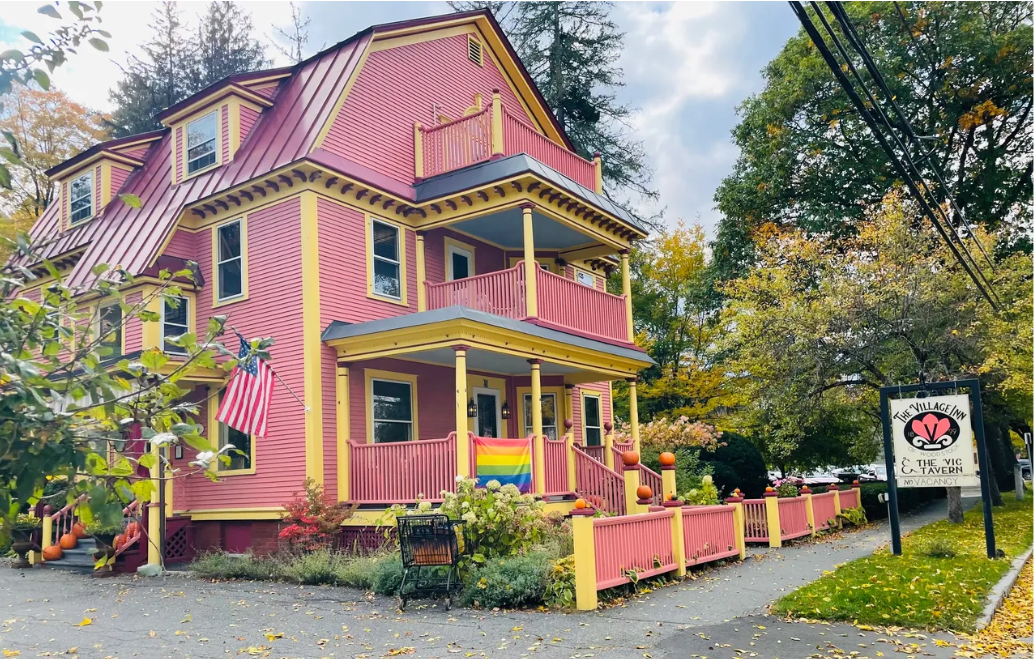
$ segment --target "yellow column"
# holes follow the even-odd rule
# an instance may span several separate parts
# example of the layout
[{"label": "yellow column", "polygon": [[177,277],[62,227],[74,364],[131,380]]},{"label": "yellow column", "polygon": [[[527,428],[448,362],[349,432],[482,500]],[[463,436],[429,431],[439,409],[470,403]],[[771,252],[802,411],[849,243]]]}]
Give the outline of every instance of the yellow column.
[{"label": "yellow column", "polygon": [[726,498],[727,503],[734,509],[734,518],[736,545],[739,550],[739,557],[741,561],[745,558],[745,520],[742,503],[743,499],[742,495]]},{"label": "yellow column", "polygon": [[601,155],[599,152],[595,152],[593,159],[595,175],[595,191],[599,194],[603,194],[603,173]]},{"label": "yellow column", "polygon": [[641,512],[646,512],[646,507],[639,507],[637,491],[640,484],[640,475],[638,469],[638,461],[631,465],[621,464],[623,478],[626,509],[626,515],[637,514]]},{"label": "yellow column", "polygon": [[576,588],[576,605],[578,610],[595,610],[598,605],[595,556],[596,557],[592,512],[587,510],[582,511],[576,510],[571,512],[574,547]]},{"label": "yellow column", "polygon": [[311,191],[302,191],[300,198],[301,211],[302,289],[302,332],[304,403],[305,457],[306,477],[311,478],[319,485],[324,485],[324,464],[322,398],[322,372],[323,346],[321,339],[319,259],[317,213],[317,195]]},{"label": "yellow column", "polygon": [[637,453],[641,453],[640,447],[639,424],[637,401],[637,378],[628,378],[629,402],[630,407],[629,412],[633,450]]},{"label": "yellow column", "polygon": [[421,123],[417,122],[414,125],[414,149],[415,179],[418,181],[423,179],[424,175],[423,152],[423,135]]},{"label": "yellow column", "polygon": [[523,222],[523,240],[526,310],[526,317],[537,317],[537,292],[536,288],[538,265],[535,258],[532,211],[534,204],[522,204]]},{"label": "yellow column", "polygon": [[613,445],[614,445],[613,424],[605,421],[604,426],[605,433],[603,438],[604,450],[604,464],[611,469],[620,469],[620,464],[615,468]]},{"label": "yellow column", "polygon": [[662,465],[661,469],[662,483],[662,491],[660,494],[660,499],[662,503],[668,500],[667,498],[670,494],[672,500],[676,500],[676,474],[674,465],[666,466]]},{"label": "yellow column", "polygon": [[575,445],[575,438],[573,429],[575,421],[574,419],[573,402],[574,385],[565,384],[565,400],[566,416],[565,420],[567,453],[567,467],[569,488],[573,493],[577,488],[574,447]]},{"label": "yellow column", "polygon": [[686,573],[686,559],[684,535],[685,531],[684,526],[684,519],[680,502],[664,502],[664,507],[669,510],[673,510],[674,513],[671,520],[672,546],[676,567],[675,575],[679,577],[685,577]]},{"label": "yellow column", "polygon": [[416,231],[416,260],[418,295],[418,311],[427,311],[426,288],[425,282],[426,278],[425,251],[424,232]]},{"label": "yellow column", "polygon": [[160,502],[160,491],[161,483],[159,477],[160,464],[159,449],[157,445],[152,444],[150,450],[155,459],[155,464],[148,469],[153,488],[151,495],[151,504],[147,509],[148,518],[147,537],[147,564],[152,565],[161,565],[161,557],[159,548],[160,540],[161,511]]},{"label": "yellow column", "polygon": [[[142,349],[146,350],[152,348],[163,350],[167,347],[164,343],[162,335],[162,322],[158,321],[142,321],[141,326]],[[161,295],[155,295],[158,287],[154,286],[145,286],[142,290],[142,295],[147,301],[144,306],[145,310],[154,314],[161,319],[164,308],[164,301]]]},{"label": "yellow column", "polygon": [[52,515],[48,513],[45,513],[43,518],[42,529],[42,538],[41,549],[45,549],[53,544],[53,526]]},{"label": "yellow column", "polygon": [[842,512],[840,501],[839,488],[835,483],[828,488],[834,493],[834,509],[836,517],[837,528],[842,527],[842,521],[840,518],[841,510]]},{"label": "yellow column", "polygon": [[337,495],[339,501],[350,501],[350,446],[348,442],[350,435],[349,384],[349,366],[339,362],[336,367],[335,394],[336,426],[337,458]]},{"label": "yellow column", "polygon": [[631,292],[631,287],[629,261],[629,250],[625,249],[620,251],[622,275],[622,293],[624,298],[626,318],[627,339],[630,343],[634,341],[634,331]]},{"label": "yellow column", "polygon": [[801,496],[805,499],[806,515],[808,524],[811,530],[811,535],[813,536],[817,535],[817,529],[815,521],[811,490],[806,486],[804,486],[801,491]]},{"label": "yellow column", "polygon": [[532,427],[534,447],[533,473],[536,493],[545,494],[545,445],[542,430],[541,379],[541,360],[532,359],[528,361],[531,366],[531,397]]},{"label": "yellow column", "polygon": [[[169,464],[164,471],[164,486],[165,492],[164,513],[166,518],[173,517],[174,503],[173,498],[174,494],[173,479],[173,472]],[[166,458],[170,457],[167,449]]]},{"label": "yellow column", "polygon": [[466,358],[468,347],[463,345],[453,346],[455,353],[455,364],[456,406],[455,417],[456,439],[457,471],[458,475],[470,477],[470,443],[468,439],[468,429],[467,404],[468,400]]},{"label": "yellow column", "polygon": [[766,516],[769,535],[769,546],[775,548],[781,547],[781,529],[779,517],[778,496],[769,486],[764,494],[764,498],[766,506]]},{"label": "yellow column", "polygon": [[500,91],[494,88],[492,98],[491,120],[492,152],[492,157],[502,156],[505,152],[504,143],[503,124],[503,120]]}]

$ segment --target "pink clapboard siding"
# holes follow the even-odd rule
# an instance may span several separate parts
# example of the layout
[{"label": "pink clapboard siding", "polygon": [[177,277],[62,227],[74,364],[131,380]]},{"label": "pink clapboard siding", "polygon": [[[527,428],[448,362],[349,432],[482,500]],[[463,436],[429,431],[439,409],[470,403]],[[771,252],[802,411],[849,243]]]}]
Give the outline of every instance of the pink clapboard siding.
[{"label": "pink clapboard siding", "polygon": [[370,53],[323,143],[323,148],[403,182],[412,182],[414,177],[414,121],[430,128],[436,124],[433,108],[451,119],[457,119],[473,104],[475,94],[480,92],[485,106],[490,105],[492,89],[500,89],[502,104],[514,113],[526,118],[526,113],[492,58],[485,57],[483,67],[467,59],[467,34],[462,34]]},{"label": "pink clapboard siding", "polygon": [[781,539],[786,540],[808,535],[812,532],[807,519],[806,501],[802,496],[793,498],[778,498],[778,504]]},{"label": "pink clapboard siding", "polygon": [[[124,327],[124,342],[126,355],[142,349],[142,322],[139,318],[131,317],[126,319]],[[138,305],[142,299],[142,293],[132,293],[125,296],[125,302],[130,305]]]},{"label": "pink clapboard siding", "polygon": [[836,525],[835,495],[832,491],[821,494],[816,494],[812,495],[812,504],[815,523],[818,530],[826,530],[832,525]]},{"label": "pink clapboard siding", "polygon": [[263,87],[249,87],[250,91],[265,97],[271,99],[276,95],[279,86],[277,83]]},{"label": "pink clapboard siding", "polygon": [[841,507],[841,510],[860,507],[859,489],[853,488],[848,489],[842,489],[839,494]]},{"label": "pink clapboard siding", "polygon": [[183,180],[183,159],[182,154],[184,135],[184,131],[182,127],[178,127],[175,132],[175,151],[174,155],[175,165],[175,182],[179,182]]},{"label": "pink clapboard siding", "polygon": [[[61,189],[58,201],[60,204],[62,224],[62,227],[68,227],[69,199],[69,185],[67,181],[61,183]],[[34,237],[36,237],[34,232]]]},{"label": "pink clapboard siding", "polygon": [[597,589],[601,590],[630,582],[626,572],[632,570],[642,579],[673,570],[677,567],[672,546],[672,527],[671,518],[677,511],[672,508],[643,514],[593,519],[593,526],[596,554],[596,573]]},{"label": "pink clapboard siding", "polygon": [[131,171],[113,166],[111,169],[111,194],[113,198],[121,191],[123,185],[130,175]]},{"label": "pink clapboard siding", "polygon": [[505,252],[495,246],[447,229],[437,229],[426,232],[424,241],[425,245],[425,268],[427,281],[433,283],[446,282],[446,255],[445,238],[447,237],[474,247],[474,274],[478,275],[494,272],[508,268]]},{"label": "pink clapboard siding", "polygon": [[736,541],[736,529],[733,506],[715,505],[713,506],[690,506],[682,507],[686,564],[693,565],[739,555]]},{"label": "pink clapboard siding", "polygon": [[[196,252],[196,234],[184,230],[178,229],[173,234],[162,253],[165,255],[192,260],[197,260],[198,256]],[[211,290],[205,291],[200,295],[211,294]]]},{"label": "pink clapboard siding", "polygon": [[240,106],[240,138],[239,143],[242,145],[250,133],[259,116],[259,112],[249,107]]},{"label": "pink clapboard siding", "polygon": [[[576,442],[584,446],[584,418],[582,408],[582,392],[600,394],[602,423],[612,422],[612,409],[610,397],[610,388],[607,382],[589,383],[578,385],[574,388],[571,400],[572,406],[571,417],[574,423],[573,429]],[[601,428],[601,437],[607,433]]]},{"label": "pink clapboard siding", "polygon": [[[304,393],[301,278],[300,200],[294,197],[247,215],[249,299],[212,309],[211,283],[197,295],[197,332],[202,334],[209,317],[217,313],[229,315],[231,323],[246,337],[273,336],[277,340],[271,351],[273,367],[295,392]],[[303,408],[278,382],[274,389],[270,412],[268,436],[255,439],[255,475],[226,476],[220,483],[211,483],[202,475],[188,477],[189,507],[195,509],[280,506],[300,489],[305,477],[305,421]],[[212,270],[212,235],[209,229],[196,234],[197,259],[206,282],[214,282]],[[229,336],[226,346],[235,352],[238,347],[236,340]],[[216,443],[215,429],[211,427],[209,441]],[[324,432],[334,434],[332,425]]]},{"label": "pink clapboard siding", "polygon": [[229,109],[228,105],[224,105],[220,108],[221,126],[221,141],[222,163],[225,164],[230,161],[230,146],[229,123]]},{"label": "pink clapboard siding", "polygon": [[98,215],[103,197],[102,184],[102,168],[99,164],[94,168],[93,175],[93,179],[95,188],[92,202],[93,206],[92,210],[94,215]]},{"label": "pink clapboard siding", "polygon": [[767,520],[767,513],[765,499],[746,499],[742,501],[743,506],[745,530],[745,542],[758,542],[767,543],[769,539]]}]

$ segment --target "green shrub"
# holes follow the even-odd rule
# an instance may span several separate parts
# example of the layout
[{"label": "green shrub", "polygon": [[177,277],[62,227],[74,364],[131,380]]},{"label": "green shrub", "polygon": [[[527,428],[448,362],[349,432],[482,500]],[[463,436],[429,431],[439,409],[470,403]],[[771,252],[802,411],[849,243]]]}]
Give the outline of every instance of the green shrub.
[{"label": "green shrub", "polygon": [[383,595],[396,595],[402,580],[403,572],[400,555],[393,554],[376,561],[373,566],[372,575],[372,585],[375,593]]},{"label": "green shrub", "polygon": [[250,554],[246,554],[242,556],[233,556],[222,553],[210,553],[203,555],[193,562],[191,566],[192,571],[198,576],[209,579],[252,580],[280,580],[283,576],[283,563],[271,558],[257,558]]},{"label": "green shrub", "polygon": [[335,564],[334,569],[335,584],[365,590],[374,590],[376,570],[379,563],[390,559],[389,555],[380,554],[376,555],[354,556]]},{"label": "green shrub", "polygon": [[543,602],[552,563],[544,552],[532,552],[521,556],[492,559],[471,572],[467,585],[461,596],[461,602],[467,606],[478,606],[482,608],[516,608],[534,605]]},{"label": "green shrub", "polygon": [[306,585],[314,585],[327,584],[332,585],[337,583],[336,574],[338,565],[345,562],[344,558],[325,549],[296,555],[286,565],[282,573],[284,579]]},{"label": "green shrub", "polygon": [[777,486],[776,491],[780,499],[781,498],[796,498],[799,494],[799,488],[790,481],[784,481]]},{"label": "green shrub", "polygon": [[713,453],[703,452],[700,459],[713,464],[713,475],[715,483],[720,491],[727,494],[738,488],[749,498],[760,498],[768,485],[767,468],[763,457],[756,447],[745,437],[731,432],[723,432],[721,439],[725,446],[719,446]]},{"label": "green shrub", "polygon": [[920,554],[931,558],[955,558],[957,554],[954,544],[948,538],[931,538],[921,542],[918,548]]},{"label": "green shrub", "polygon": [[857,507],[855,508],[850,508],[842,509],[838,517],[839,519],[848,524],[856,526],[860,526],[868,522],[865,510],[861,507]]},{"label": "green shrub", "polygon": [[575,562],[573,554],[552,561],[547,579],[544,600],[548,607],[566,609],[574,606],[576,593],[575,572]]},{"label": "green shrub", "polygon": [[678,497],[688,505],[715,505],[720,503],[719,494],[712,477],[708,475],[703,477],[699,487],[691,489]]}]

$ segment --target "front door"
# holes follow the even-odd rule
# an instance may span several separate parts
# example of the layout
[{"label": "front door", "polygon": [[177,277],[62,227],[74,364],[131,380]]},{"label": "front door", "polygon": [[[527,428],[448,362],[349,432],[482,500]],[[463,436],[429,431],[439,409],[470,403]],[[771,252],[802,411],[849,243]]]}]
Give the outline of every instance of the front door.
[{"label": "front door", "polygon": [[483,388],[474,388],[474,395],[477,406],[477,420],[476,435],[483,437],[497,438],[502,436],[501,429],[500,398],[498,390]]}]

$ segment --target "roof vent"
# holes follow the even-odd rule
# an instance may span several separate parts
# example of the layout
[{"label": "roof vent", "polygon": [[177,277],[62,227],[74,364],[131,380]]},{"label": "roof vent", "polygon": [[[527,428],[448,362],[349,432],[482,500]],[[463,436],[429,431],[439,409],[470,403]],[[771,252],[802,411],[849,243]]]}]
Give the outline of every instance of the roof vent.
[{"label": "roof vent", "polygon": [[483,66],[483,47],[481,42],[469,35],[468,36],[468,58],[480,66]]}]

